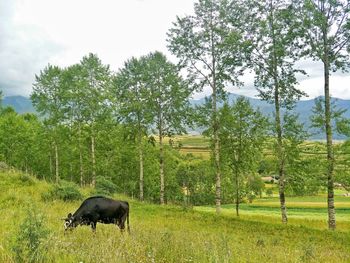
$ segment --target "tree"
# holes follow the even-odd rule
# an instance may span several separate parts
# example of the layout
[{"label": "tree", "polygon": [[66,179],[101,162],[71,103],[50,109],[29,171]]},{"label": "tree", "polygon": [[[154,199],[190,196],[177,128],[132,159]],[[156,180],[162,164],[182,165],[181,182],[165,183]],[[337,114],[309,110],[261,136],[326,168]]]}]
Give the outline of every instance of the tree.
[{"label": "tree", "polygon": [[149,105],[152,101],[150,90],[150,83],[146,83],[147,76],[145,70],[147,67],[147,59],[143,57],[139,59],[133,57],[125,63],[122,69],[121,68],[115,78],[116,100],[119,106],[118,111],[119,116],[123,119],[123,123],[131,127],[131,132],[136,135],[139,159],[139,197],[142,202],[144,199],[144,155],[143,138],[148,135],[152,120],[152,116]]},{"label": "tree", "polygon": [[96,181],[96,125],[98,122],[110,117],[112,110],[111,96],[112,78],[112,74],[108,65],[103,65],[100,59],[94,54],[90,53],[88,56],[84,56],[80,63],[80,84],[83,88],[84,93],[83,98],[85,98],[81,102],[83,120],[90,127],[91,149],[92,179],[91,184],[94,188]]},{"label": "tree", "polygon": [[161,52],[153,52],[145,57],[145,64],[146,79],[145,79],[150,91],[149,101],[151,101],[150,109],[152,113],[153,124],[154,124],[159,140],[159,146],[160,154],[159,158],[160,168],[160,203],[164,204],[165,202],[164,156],[163,143],[163,138],[166,136],[171,136],[175,134],[181,134],[186,132],[185,127],[188,123],[190,111],[189,102],[189,97],[192,91],[179,74],[177,66],[167,60],[167,58]]},{"label": "tree", "polygon": [[228,166],[232,174],[232,179],[235,192],[236,215],[239,216],[239,205],[240,201],[245,194],[249,194],[244,189],[245,184],[252,186],[250,189],[254,189],[257,193],[254,177],[249,175],[256,173],[254,172],[258,170],[259,160],[259,154],[261,157],[263,144],[267,134],[267,118],[262,115],[259,110],[254,110],[247,99],[243,97],[239,97],[232,106],[225,104],[219,112],[219,118],[221,127],[219,135],[220,141],[225,142],[222,144],[221,153],[223,162]]},{"label": "tree", "polygon": [[55,179],[57,184],[59,180],[59,143],[58,128],[60,124],[63,121],[64,113],[62,90],[62,70],[56,66],[48,65],[44,70],[40,71],[40,75],[35,75],[35,82],[33,85],[33,90],[31,96],[31,98],[33,105],[40,114],[45,118],[47,127],[52,137],[52,141],[55,154]]},{"label": "tree", "polygon": [[334,153],[332,135],[333,134],[331,123],[332,119],[331,112],[330,87],[330,74],[339,70],[347,70],[350,65],[349,59],[350,43],[350,2],[343,0],[324,0],[320,1],[312,0],[304,0],[301,5],[301,10],[303,25],[304,40],[306,44],[305,49],[305,54],[315,60],[321,61],[323,65],[324,77],[324,125],[326,137],[327,151],[327,168],[326,172],[327,178],[327,183],[328,225],[329,229],[336,229],[336,224],[334,200]]},{"label": "tree", "polygon": [[[282,158],[284,160],[285,168],[285,173],[286,187],[288,187],[294,191],[294,193],[298,193],[299,189],[299,195],[303,191],[311,190],[313,188],[307,185],[307,181],[313,177],[317,177],[313,181],[313,182],[318,180],[318,166],[313,166],[314,164],[313,160],[302,155],[302,144],[306,139],[309,135],[304,129],[304,125],[298,122],[298,115],[288,112],[283,115],[283,128],[282,133],[283,135],[282,146],[284,150]],[[318,189],[319,185],[315,184],[313,189]],[[302,190],[300,184],[304,183]]]},{"label": "tree", "polygon": [[350,150],[350,141],[348,140],[341,144],[338,151],[340,155],[344,156],[338,161],[338,165],[336,167],[335,178],[336,182],[340,183],[343,188],[348,192],[349,195],[350,191],[350,164],[350,160],[349,156]]},{"label": "tree", "polygon": [[184,206],[199,205],[206,205],[214,202],[215,194],[212,187],[211,173],[212,175],[212,166],[208,160],[204,160],[200,157],[196,157],[191,154],[186,154],[179,162],[176,171],[176,177],[179,185],[182,189],[184,201]]},{"label": "tree", "polygon": [[[12,108],[8,107],[3,110],[0,114],[0,160],[4,161],[9,165],[17,168],[28,174],[36,174],[46,172],[47,170],[41,168],[40,163],[47,161],[47,152],[44,146],[45,142],[41,140],[40,135],[43,131],[43,127],[39,119],[33,114],[26,113],[21,115],[16,113]],[[38,149],[40,144],[40,150]]]},{"label": "tree", "polygon": [[294,11],[290,1],[277,1],[273,0],[265,1],[254,0],[247,3],[247,10],[246,33],[252,45],[251,64],[255,72],[255,84],[262,99],[274,104],[275,109],[274,116],[274,132],[276,140],[276,156],[278,161],[279,193],[282,222],[287,223],[287,216],[285,200],[285,151],[283,143],[284,133],[283,135],[282,109],[293,109],[294,104],[304,93],[294,87],[297,83],[296,74],[303,71],[294,69],[294,64],[298,54],[297,27],[296,20],[293,16]]},{"label": "tree", "polygon": [[199,0],[194,6],[194,15],[181,18],[177,17],[177,21],[173,25],[168,34],[168,47],[172,54],[179,58],[179,64],[187,69],[188,77],[194,88],[198,90],[208,87],[212,90],[211,99],[211,126],[213,131],[212,135],[215,171],[216,175],[216,210],[219,214],[221,206],[221,181],[220,158],[219,124],[217,110],[217,102],[223,98],[225,93],[224,89],[226,82],[235,85],[239,85],[238,77],[242,72],[242,58],[244,53],[245,45],[237,26],[240,22],[239,11],[232,1],[220,0]]},{"label": "tree", "polygon": [[[63,72],[62,76],[64,89],[65,89],[64,103],[66,108],[65,120],[66,124],[70,127],[70,138],[77,136],[78,149],[79,159],[79,175],[80,187],[86,183],[84,161],[83,141],[86,137],[87,132],[85,127],[87,123],[85,114],[89,108],[89,104],[86,100],[85,94],[87,93],[88,85],[87,87],[86,82],[83,77],[82,68],[81,64],[76,64],[66,68]],[[74,153],[74,148],[70,151]],[[73,141],[71,146],[75,145]]]}]

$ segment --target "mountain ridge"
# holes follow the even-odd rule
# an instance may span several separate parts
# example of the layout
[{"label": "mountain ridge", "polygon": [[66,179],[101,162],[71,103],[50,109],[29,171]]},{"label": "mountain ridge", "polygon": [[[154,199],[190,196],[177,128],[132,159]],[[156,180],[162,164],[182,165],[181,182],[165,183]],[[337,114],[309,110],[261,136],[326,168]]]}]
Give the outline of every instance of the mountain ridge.
[{"label": "mountain ridge", "polygon": [[[20,114],[27,113],[36,113],[36,112],[29,97],[18,95],[16,96],[7,96],[3,98],[2,105],[5,107],[9,106],[14,108],[15,111]],[[298,101],[295,107],[294,112],[299,115],[299,121],[305,125],[307,130],[311,133],[316,132],[310,128],[311,124],[310,118],[312,114],[312,110],[315,104],[316,97],[312,99]],[[259,108],[264,115],[272,117],[274,110],[274,105],[262,100],[258,98],[254,98],[246,96],[242,96],[248,99],[251,104],[255,108]],[[350,100],[343,99],[339,98],[332,98],[332,102],[336,104],[339,109],[347,109],[343,116],[350,119]],[[190,102],[192,106],[204,104],[206,98],[202,98],[200,99],[191,99]],[[241,96],[233,93],[229,93],[227,98],[228,98],[229,103],[233,103],[237,98]],[[312,139],[324,139],[324,135],[321,134],[311,136]],[[345,139],[345,137],[341,135],[334,133],[334,139]],[[223,104],[221,103],[219,106]]]}]

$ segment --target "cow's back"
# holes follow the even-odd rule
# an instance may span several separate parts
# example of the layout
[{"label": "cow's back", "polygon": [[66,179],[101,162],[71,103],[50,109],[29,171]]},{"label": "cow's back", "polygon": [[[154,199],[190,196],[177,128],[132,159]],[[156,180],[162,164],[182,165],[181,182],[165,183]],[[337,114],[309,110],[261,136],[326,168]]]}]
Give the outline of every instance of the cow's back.
[{"label": "cow's back", "polygon": [[98,216],[100,218],[117,218],[121,216],[126,212],[128,212],[127,206],[124,202],[115,200],[101,196],[95,196],[86,199],[75,213],[75,216],[84,216],[88,214],[91,215],[93,214]]}]

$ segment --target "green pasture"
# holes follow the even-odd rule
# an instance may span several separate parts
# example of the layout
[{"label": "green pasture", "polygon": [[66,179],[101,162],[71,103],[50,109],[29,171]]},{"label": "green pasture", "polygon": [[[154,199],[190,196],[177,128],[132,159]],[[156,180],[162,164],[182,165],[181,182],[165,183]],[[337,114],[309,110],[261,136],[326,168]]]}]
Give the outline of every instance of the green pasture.
[{"label": "green pasture", "polygon": [[[49,183],[27,178],[17,173],[0,173],[0,208],[2,219],[0,226],[0,262],[17,262],[12,248],[28,209],[34,209],[44,216],[46,226],[49,232],[48,237],[42,241],[42,262],[350,262],[349,210],[346,206],[349,200],[341,197],[336,204],[343,204],[344,208],[337,211],[338,231],[326,231],[325,210],[309,204],[314,201],[318,202],[322,197],[305,198],[306,206],[301,198],[288,199],[286,204],[292,204],[296,207],[288,209],[290,222],[287,226],[280,224],[276,198],[262,199],[241,206],[241,215],[238,219],[234,214],[233,205],[224,205],[220,216],[215,215],[213,207],[196,207],[192,209],[173,205],[162,206],[146,203],[141,203],[124,196],[116,195],[115,198],[129,200],[131,208],[130,218],[131,224],[131,234],[121,233],[115,226],[98,224],[96,235],[86,225],[64,235],[62,217],[77,209],[82,201],[68,202],[59,201],[43,202],[40,195],[51,187]],[[90,195],[91,188],[81,189],[86,197]]]},{"label": "green pasture", "polygon": [[[326,194],[303,197],[287,197],[286,201],[288,217],[288,225],[298,226],[302,226],[310,228],[323,230],[327,229],[327,207]],[[280,206],[278,197],[256,199],[250,204],[246,203],[240,204],[240,214],[239,218],[242,220],[255,221],[277,224],[281,224],[280,221],[281,216],[280,211]],[[346,197],[339,194],[335,196],[335,201],[337,225],[338,231],[350,232],[350,197]],[[236,213],[234,205],[222,205],[222,214],[229,216],[235,216]],[[209,213],[215,213],[215,206],[203,206],[201,207],[195,207],[195,211],[201,211]]]},{"label": "green pasture", "polygon": [[173,137],[170,137],[172,138],[166,137],[164,138],[164,142],[167,143],[170,141],[168,140],[172,140],[175,146],[177,146],[180,144],[181,146],[188,147],[192,147],[196,148],[197,147],[204,148],[208,148],[210,143],[210,139],[201,135],[177,135]]}]

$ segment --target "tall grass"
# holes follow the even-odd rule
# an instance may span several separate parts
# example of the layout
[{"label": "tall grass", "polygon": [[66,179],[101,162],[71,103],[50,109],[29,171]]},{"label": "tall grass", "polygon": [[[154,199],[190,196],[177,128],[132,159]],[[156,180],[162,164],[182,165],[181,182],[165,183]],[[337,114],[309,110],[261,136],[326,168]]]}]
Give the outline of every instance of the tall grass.
[{"label": "tall grass", "polygon": [[[18,233],[21,223],[26,216],[26,200],[30,200],[45,216],[45,225],[51,234],[47,239],[47,262],[224,262],[350,262],[350,239],[349,232],[321,230],[306,226],[290,225],[285,226],[274,220],[260,220],[262,214],[258,213],[248,215],[242,214],[241,218],[235,218],[229,210],[219,217],[209,211],[186,210],[180,207],[170,206],[161,207],[157,205],[137,202],[126,197],[115,195],[115,199],[128,199],[130,206],[130,212],[131,234],[121,233],[117,227],[113,225],[98,224],[95,235],[88,226],[79,227],[64,235],[62,218],[79,207],[81,201],[65,202],[61,200],[55,200],[49,203],[41,201],[41,194],[51,188],[49,184],[33,180],[33,184],[27,185],[20,181],[18,174],[0,174],[1,189],[0,194],[2,222],[0,226],[0,262],[15,262],[15,255],[10,248],[10,241],[14,234]],[[86,198],[91,189],[83,189]]]}]

